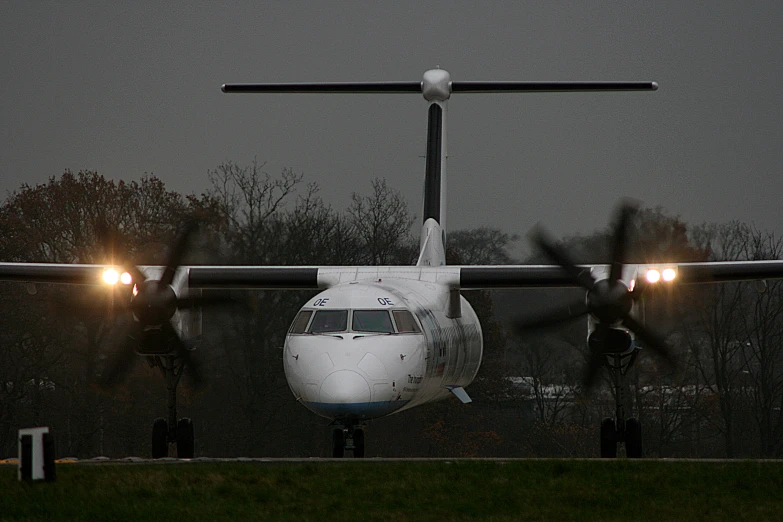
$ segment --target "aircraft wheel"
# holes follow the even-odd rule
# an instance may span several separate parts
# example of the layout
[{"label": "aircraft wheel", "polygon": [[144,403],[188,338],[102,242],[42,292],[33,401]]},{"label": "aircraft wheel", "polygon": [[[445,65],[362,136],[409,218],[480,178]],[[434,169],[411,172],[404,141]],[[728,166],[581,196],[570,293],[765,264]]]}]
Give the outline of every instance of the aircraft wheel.
[{"label": "aircraft wheel", "polygon": [[641,424],[637,418],[629,418],[626,422],[625,439],[626,454],[628,458],[641,458],[643,453]]},{"label": "aircraft wheel", "polygon": [[189,459],[194,457],[194,430],[192,420],[189,418],[182,418],[178,421],[177,430],[177,454],[178,458],[187,458]]},{"label": "aircraft wheel", "polygon": [[153,423],[152,446],[152,458],[154,459],[163,458],[168,456],[168,425],[166,420],[162,418],[157,418]]},{"label": "aircraft wheel", "polygon": [[365,435],[363,429],[355,429],[353,437],[354,449],[353,454],[355,458],[365,458]]},{"label": "aircraft wheel", "polygon": [[604,418],[601,423],[600,436],[600,454],[601,458],[616,458],[617,450],[617,433],[614,419],[610,418]]},{"label": "aircraft wheel", "polygon": [[333,430],[333,435],[332,439],[333,443],[332,447],[333,451],[332,454],[333,458],[344,458],[345,445],[344,434],[342,427],[337,429]]}]

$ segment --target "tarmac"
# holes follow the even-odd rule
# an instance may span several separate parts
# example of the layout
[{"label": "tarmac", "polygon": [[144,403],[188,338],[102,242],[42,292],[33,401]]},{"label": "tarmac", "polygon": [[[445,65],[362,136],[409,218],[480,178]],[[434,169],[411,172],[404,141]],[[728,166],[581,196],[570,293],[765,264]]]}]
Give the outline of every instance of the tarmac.
[{"label": "tarmac", "polygon": [[[291,464],[314,463],[318,464],[341,463],[389,463],[410,462],[414,463],[439,462],[447,463],[470,462],[493,462],[499,464],[514,462],[555,461],[567,461],[571,462],[590,461],[617,462],[621,461],[640,462],[662,462],[681,463],[685,462],[722,464],[734,462],[745,462],[783,464],[783,459],[721,459],[653,458],[631,459],[622,458],[612,459],[586,458],[450,458],[446,457],[438,458],[396,458],[380,457],[356,458],[322,458],[318,457],[300,458],[253,458],[245,457],[225,458],[199,457],[191,459],[183,459],[171,457],[157,459],[137,457],[133,456],[115,459],[102,456],[84,459],[67,457],[54,460],[57,465],[103,465],[107,464],[120,465],[142,464],[146,465],[217,463]],[[18,466],[18,460],[14,458],[0,459],[0,465]]]}]

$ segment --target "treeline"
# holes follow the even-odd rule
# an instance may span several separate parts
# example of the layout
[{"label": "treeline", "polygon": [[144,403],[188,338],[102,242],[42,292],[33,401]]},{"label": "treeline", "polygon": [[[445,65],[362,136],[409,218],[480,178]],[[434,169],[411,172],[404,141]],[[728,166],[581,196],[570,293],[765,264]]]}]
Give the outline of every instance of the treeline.
[{"label": "treeline", "polygon": [[[0,262],[104,263],[120,256],[136,264],[160,264],[182,223],[195,217],[202,225],[184,264],[326,265],[413,264],[418,254],[418,221],[398,192],[381,179],[373,180],[368,193],[354,193],[347,209],[336,210],[319,199],[318,187],[290,169],[271,177],[257,161],[247,166],[228,162],[209,172],[210,189],[198,196],[174,193],[152,175],[133,182],[113,182],[94,172],[65,173],[40,186],[24,186],[6,198],[0,210]],[[781,456],[783,388],[780,284],[769,281],[760,293],[758,284],[725,284],[647,293],[643,304],[647,323],[666,334],[681,363],[674,372],[642,356],[627,393],[644,426],[647,454],[669,456]],[[97,287],[0,283],[0,456],[15,455],[17,428],[45,424],[55,430],[58,456],[149,456],[152,419],[166,413],[164,380],[141,359],[126,382],[108,394],[95,387],[115,345],[114,326],[125,318],[112,315],[111,299],[128,298]],[[506,320],[547,306],[570,291],[525,290],[510,292],[465,292],[483,321],[486,359],[470,391],[475,403],[465,405],[449,400],[372,422],[368,429],[367,456],[519,456],[596,455],[598,447],[598,421],[615,410],[608,386],[588,400],[578,393],[586,332],[584,321],[545,336],[521,340],[509,337],[502,325]],[[331,437],[326,422],[297,404],[284,379],[280,350],[289,324],[309,292],[234,292],[247,310],[204,311],[204,341],[199,351],[208,385],[196,392],[184,381],[180,388],[180,415],[194,418],[197,456],[328,456]],[[691,227],[655,208],[640,212],[633,262],[762,259],[778,258],[781,243],[772,235],[740,223]],[[508,251],[518,237],[490,228],[449,232],[447,258],[454,264],[501,264],[515,262]],[[565,243],[580,263],[607,260],[607,230],[567,239]]]},{"label": "treeline", "polygon": [[[151,175],[133,182],[111,181],[94,172],[65,173],[39,186],[24,186],[6,199],[0,210],[0,260],[9,262],[104,263],[124,261],[140,265],[161,264],[182,223],[195,218],[201,225],[184,264],[275,265],[314,265],[413,264],[419,252],[415,217],[398,192],[379,179],[372,181],[367,194],[354,193],[348,208],[339,211],[325,204],[318,196],[318,187],[290,169],[270,177],[261,164],[241,165],[228,162],[209,172],[210,189],[203,194],[186,196],[167,190],[162,181]],[[166,413],[164,380],[140,358],[131,378],[108,395],[96,387],[118,341],[114,334],[116,324],[129,318],[112,316],[111,299],[128,299],[101,287],[0,283],[0,309],[4,321],[0,334],[0,455],[12,455],[16,450],[16,431],[20,426],[49,425],[57,432],[58,455],[148,455],[151,420]],[[197,394],[185,379],[180,387],[180,415],[194,417],[199,455],[318,455],[328,434],[324,422],[296,403],[285,382],[280,358],[285,332],[308,292],[235,292],[247,311],[208,311],[204,313],[204,341],[200,353],[209,386]],[[472,258],[502,255],[511,237],[488,230],[493,246],[478,254],[474,238],[467,238],[465,253],[453,248],[450,255]],[[485,312],[491,325],[491,301],[484,299]]]}]

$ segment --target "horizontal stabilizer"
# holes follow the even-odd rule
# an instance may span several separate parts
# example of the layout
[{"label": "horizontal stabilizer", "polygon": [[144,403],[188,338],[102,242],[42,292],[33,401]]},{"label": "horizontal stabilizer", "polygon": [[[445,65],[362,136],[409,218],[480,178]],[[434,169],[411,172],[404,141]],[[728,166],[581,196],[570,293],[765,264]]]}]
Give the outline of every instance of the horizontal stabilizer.
[{"label": "horizontal stabilizer", "polygon": [[224,84],[221,90],[225,93],[345,93],[422,93],[422,82],[338,82],[336,83],[279,83],[257,84]]},{"label": "horizontal stabilizer", "polygon": [[460,386],[444,386],[448,389],[463,403],[471,403],[472,400],[464,389]]},{"label": "horizontal stabilizer", "polygon": [[618,91],[657,90],[659,85],[655,82],[645,81],[593,81],[555,81],[551,82],[543,81],[517,82],[464,81],[451,83],[451,93],[473,93],[534,92],[583,92]]},{"label": "horizontal stabilizer", "polygon": [[[653,91],[658,89],[658,83],[649,81],[474,81],[448,82],[444,87],[448,91],[443,99],[452,93],[493,93],[558,92]],[[286,93],[348,93],[352,94],[363,93],[425,93],[427,86],[426,82],[325,82],[319,83],[312,82],[308,83],[234,83],[224,84],[221,89],[225,93],[258,93],[263,94]]]}]

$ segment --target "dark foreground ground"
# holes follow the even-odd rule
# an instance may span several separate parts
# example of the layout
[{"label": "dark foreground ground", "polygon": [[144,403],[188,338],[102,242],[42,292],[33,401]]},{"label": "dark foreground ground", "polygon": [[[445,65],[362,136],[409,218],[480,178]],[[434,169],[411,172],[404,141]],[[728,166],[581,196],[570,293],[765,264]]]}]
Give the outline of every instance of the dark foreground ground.
[{"label": "dark foreground ground", "polygon": [[676,520],[692,521],[783,520],[783,462],[719,462],[597,460],[453,461],[377,462],[361,461],[173,463],[169,465],[144,464],[59,464],[56,483],[18,483],[14,465],[0,465],[0,520],[179,520],[189,522],[203,520],[386,520],[403,521],[460,520]]}]

